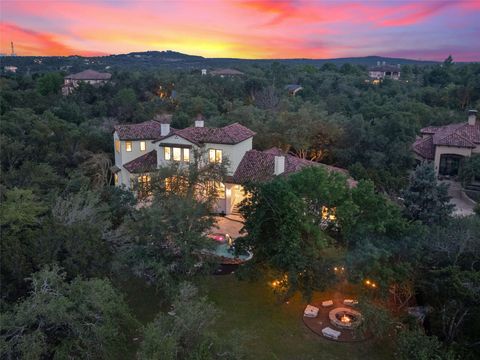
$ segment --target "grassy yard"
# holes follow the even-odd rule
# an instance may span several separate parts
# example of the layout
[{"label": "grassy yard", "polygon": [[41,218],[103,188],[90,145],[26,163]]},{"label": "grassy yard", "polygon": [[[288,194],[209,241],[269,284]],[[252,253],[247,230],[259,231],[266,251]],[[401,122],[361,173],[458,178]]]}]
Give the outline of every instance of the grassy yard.
[{"label": "grassy yard", "polygon": [[[306,304],[299,295],[286,304],[278,305],[268,285],[261,283],[252,283],[244,281],[239,281],[232,275],[225,276],[212,276],[202,281],[201,287],[212,301],[223,311],[222,318],[217,322],[216,329],[220,335],[229,333],[234,328],[244,331],[251,335],[252,339],[247,347],[252,359],[272,360],[347,359],[351,360],[358,359],[374,360],[379,359],[392,359],[392,349],[387,343],[377,344],[371,341],[359,343],[338,343],[326,340],[313,333],[303,324],[302,319],[303,310]],[[328,298],[332,294],[324,293],[317,293],[314,298]]]},{"label": "grassy yard", "polygon": [[[302,322],[303,309],[306,305],[305,301],[299,296],[294,297],[288,304],[277,304],[268,284],[259,282],[238,281],[234,275],[224,276],[208,276],[198,283],[201,290],[223,313],[221,318],[216,325],[217,333],[221,336],[228,336],[232,329],[242,330],[252,337],[247,346],[251,359],[260,360],[329,360],[344,359],[353,360],[357,359],[368,360],[393,359],[391,346],[385,343],[377,344],[371,341],[356,343],[338,343],[326,340],[310,331]],[[140,322],[144,325],[153,320],[159,311],[167,311],[169,307],[164,303],[163,298],[155,289],[136,279],[132,278],[120,285],[126,296],[127,302]],[[133,359],[138,348],[139,338],[131,344],[124,358]],[[315,293],[313,301],[335,297],[332,293]],[[346,297],[354,295],[346,290],[342,292]]]}]

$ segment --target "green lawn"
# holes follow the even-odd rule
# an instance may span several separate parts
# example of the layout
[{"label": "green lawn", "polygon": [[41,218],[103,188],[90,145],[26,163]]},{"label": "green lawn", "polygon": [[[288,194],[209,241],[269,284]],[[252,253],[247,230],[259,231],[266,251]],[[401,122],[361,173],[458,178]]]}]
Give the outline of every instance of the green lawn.
[{"label": "green lawn", "polygon": [[[339,359],[364,359],[369,360],[393,358],[391,347],[386,343],[378,344],[372,341],[357,343],[338,343],[326,340],[313,333],[303,324],[302,319],[303,310],[306,304],[298,295],[287,304],[278,305],[268,285],[260,282],[252,283],[245,281],[239,281],[232,275],[226,276],[211,276],[201,282],[202,289],[208,296],[223,312],[221,319],[217,323],[216,327],[219,335],[228,334],[230,330],[234,328],[247,332],[252,338],[247,347],[252,359],[278,360]],[[317,293],[314,298],[328,298],[331,294],[325,293]]]},{"label": "green lawn", "polygon": [[[325,360],[344,359],[353,360],[357,359],[368,360],[392,359],[392,349],[387,343],[377,344],[372,341],[348,344],[329,341],[313,333],[303,324],[302,319],[303,310],[306,304],[299,295],[295,297],[287,304],[277,304],[270,288],[266,283],[242,281],[238,281],[234,275],[225,276],[208,276],[200,281],[199,285],[203,293],[224,313],[216,325],[217,333],[221,336],[229,334],[232,329],[238,329],[247,333],[252,337],[247,346],[251,359],[260,360],[301,360],[318,359]],[[137,279],[130,279],[120,285],[125,294],[127,300],[135,315],[144,325],[153,320],[159,311],[166,311],[169,307],[164,304],[163,297],[156,292],[154,288],[146,285]],[[138,340],[133,342],[125,355],[125,359],[134,359],[138,344]],[[327,292],[314,294],[314,300],[333,298],[333,294]],[[341,293],[348,297],[355,297],[350,289],[343,289]]]}]

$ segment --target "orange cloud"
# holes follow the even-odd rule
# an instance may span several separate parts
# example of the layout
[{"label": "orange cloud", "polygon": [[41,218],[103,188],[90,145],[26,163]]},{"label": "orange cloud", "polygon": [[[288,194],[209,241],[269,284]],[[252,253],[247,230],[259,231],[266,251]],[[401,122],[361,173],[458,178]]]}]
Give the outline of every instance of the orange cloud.
[{"label": "orange cloud", "polygon": [[370,1],[340,0],[331,1],[309,0],[271,0],[239,1],[223,0],[141,1],[125,0],[116,2],[103,0],[73,1],[37,1],[17,0],[2,2],[2,19],[8,19],[8,23],[3,24],[0,44],[2,51],[8,53],[10,39],[15,42],[18,53],[22,55],[37,54],[51,55],[117,53],[136,51],[169,49],[211,57],[280,58],[311,57],[315,58],[368,55],[399,49],[423,48],[442,49],[449,44],[458,43],[457,39],[461,38],[461,48],[470,48],[473,42],[474,18],[479,10],[480,0],[439,1],[433,0],[421,2],[397,0]]},{"label": "orange cloud", "polygon": [[410,4],[396,8],[389,12],[390,14],[389,18],[384,20],[380,21],[379,26],[405,26],[415,24],[422,21],[449,6],[454,4],[451,2],[444,1],[436,3],[435,2],[429,3]]},{"label": "orange cloud", "polygon": [[71,55],[73,54],[87,56],[103,55],[104,53],[85,50],[75,49],[65,44],[60,40],[58,35],[34,31],[20,27],[14,24],[6,23],[0,23],[0,32],[2,35],[0,39],[0,47],[4,53],[10,53],[10,41],[14,41],[15,48],[15,52],[20,55]]}]

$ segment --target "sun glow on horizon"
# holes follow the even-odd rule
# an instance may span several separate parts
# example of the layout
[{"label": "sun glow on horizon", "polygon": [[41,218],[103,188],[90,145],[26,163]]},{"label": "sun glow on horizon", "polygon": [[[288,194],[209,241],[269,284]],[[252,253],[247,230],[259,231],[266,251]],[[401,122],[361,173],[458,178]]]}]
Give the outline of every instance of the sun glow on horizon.
[{"label": "sun glow on horizon", "polygon": [[116,2],[102,1],[20,1],[3,1],[0,25],[0,48],[2,53],[10,53],[10,41],[14,41],[17,55],[99,55],[151,50],[171,50],[208,57],[264,58],[324,58],[375,55],[442,60],[451,53],[458,60],[469,61],[480,60],[480,49],[472,47],[479,37],[480,0],[414,2],[410,1],[326,1],[288,0],[232,1],[209,0],[204,2],[191,0],[172,2],[138,2],[130,0]]}]

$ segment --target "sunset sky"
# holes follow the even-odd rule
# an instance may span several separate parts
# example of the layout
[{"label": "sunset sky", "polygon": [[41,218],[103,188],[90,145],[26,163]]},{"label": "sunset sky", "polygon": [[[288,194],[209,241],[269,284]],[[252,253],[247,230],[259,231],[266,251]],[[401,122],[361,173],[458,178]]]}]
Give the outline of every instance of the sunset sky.
[{"label": "sunset sky", "polygon": [[98,55],[150,50],[172,50],[209,57],[270,58],[325,58],[374,55],[441,60],[452,54],[456,61],[480,61],[480,0],[428,1],[322,1],[318,0],[264,1],[245,1],[189,0],[179,1],[87,0],[77,1],[55,0],[0,0],[0,44],[2,53],[10,53],[10,41],[14,41],[16,53],[20,55]]}]

